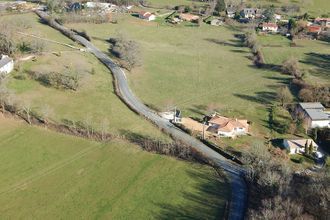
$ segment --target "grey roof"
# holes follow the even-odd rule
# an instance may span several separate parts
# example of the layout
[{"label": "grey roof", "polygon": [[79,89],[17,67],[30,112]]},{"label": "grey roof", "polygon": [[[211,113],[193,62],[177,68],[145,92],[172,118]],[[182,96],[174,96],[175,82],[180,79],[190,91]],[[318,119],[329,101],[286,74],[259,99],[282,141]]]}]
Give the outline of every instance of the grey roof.
[{"label": "grey roof", "polygon": [[0,68],[3,67],[12,61],[12,58],[8,57],[6,57],[0,60]]},{"label": "grey roof", "polygon": [[317,102],[307,102],[303,103],[299,103],[299,104],[302,108],[306,110],[307,109],[320,109],[324,110],[325,109],[323,105],[321,103]]},{"label": "grey roof", "polygon": [[330,120],[330,116],[321,110],[319,109],[305,109],[306,112],[312,120]]}]

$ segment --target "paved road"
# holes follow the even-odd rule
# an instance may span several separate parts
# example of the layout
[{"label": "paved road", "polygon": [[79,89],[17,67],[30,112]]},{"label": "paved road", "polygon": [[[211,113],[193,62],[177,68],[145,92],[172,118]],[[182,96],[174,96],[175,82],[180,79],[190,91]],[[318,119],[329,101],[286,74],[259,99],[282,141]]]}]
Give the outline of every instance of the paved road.
[{"label": "paved road", "polygon": [[[177,140],[179,140],[197,150],[213,162],[219,167],[223,168],[227,172],[231,186],[231,200],[229,214],[229,219],[234,220],[239,220],[244,219],[245,210],[246,208],[247,190],[243,175],[244,177],[244,170],[234,163],[228,160],[215,151],[211,149],[201,142],[172,125],[169,121],[162,118],[154,111],[142,103],[134,94],[130,89],[124,71],[105,54],[84,38],[78,35],[71,35],[70,37],[85,46],[87,50],[95,55],[103,64],[107,66],[112,73],[116,83],[117,91],[123,100],[129,107],[154,123],[160,128]],[[47,16],[47,14],[41,12],[37,12],[42,16]],[[58,25],[58,28],[66,29],[65,27]]]}]

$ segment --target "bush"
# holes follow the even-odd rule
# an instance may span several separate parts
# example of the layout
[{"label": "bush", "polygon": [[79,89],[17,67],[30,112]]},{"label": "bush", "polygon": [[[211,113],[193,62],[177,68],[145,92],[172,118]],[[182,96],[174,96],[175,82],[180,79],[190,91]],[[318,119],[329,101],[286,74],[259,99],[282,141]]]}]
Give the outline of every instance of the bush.
[{"label": "bush", "polygon": [[53,87],[58,89],[62,89],[77,90],[79,86],[79,81],[80,79],[77,73],[68,71],[68,72],[63,73],[51,72],[47,73],[33,72],[29,72],[29,75],[34,79],[38,81],[44,85],[47,86]]},{"label": "bush", "polygon": [[138,44],[134,41],[125,39],[122,35],[118,38],[110,38],[109,41],[112,45],[113,46],[109,49],[112,54],[119,58],[122,62],[122,66],[129,70],[130,70],[134,67],[140,65],[140,50]]}]

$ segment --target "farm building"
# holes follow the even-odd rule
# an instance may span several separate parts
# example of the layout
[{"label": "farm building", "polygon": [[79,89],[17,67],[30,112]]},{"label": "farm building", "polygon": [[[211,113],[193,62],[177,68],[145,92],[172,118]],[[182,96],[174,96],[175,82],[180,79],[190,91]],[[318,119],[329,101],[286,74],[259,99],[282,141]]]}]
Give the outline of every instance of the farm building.
[{"label": "farm building", "polygon": [[14,63],[13,59],[5,55],[2,55],[0,61],[0,73],[3,73],[7,74],[11,72],[14,68]]},{"label": "farm building", "polygon": [[142,19],[150,21],[152,21],[156,19],[156,16],[150,12],[147,12],[143,11],[139,13],[139,18]]},{"label": "farm building", "polygon": [[299,103],[299,104],[296,110],[296,114],[299,115],[299,114],[303,116],[306,124],[308,128],[322,127],[326,127],[330,128],[330,114],[326,112],[324,107],[321,103],[315,102],[317,103]]}]

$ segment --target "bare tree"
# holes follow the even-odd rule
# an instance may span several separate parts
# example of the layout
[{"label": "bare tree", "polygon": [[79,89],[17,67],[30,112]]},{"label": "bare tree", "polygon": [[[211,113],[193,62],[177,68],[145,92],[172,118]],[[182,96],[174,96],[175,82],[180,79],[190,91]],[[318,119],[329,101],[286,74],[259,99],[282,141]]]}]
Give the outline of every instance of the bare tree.
[{"label": "bare tree", "polygon": [[293,101],[293,97],[290,91],[287,86],[282,86],[284,87],[280,87],[277,94],[277,98],[281,104],[283,108],[285,105],[286,104],[291,103]]},{"label": "bare tree", "polygon": [[109,128],[109,121],[107,119],[103,119],[101,122],[100,126],[101,134],[101,139],[104,140],[105,140],[105,137],[108,132]]},{"label": "bare tree", "polygon": [[282,67],[282,72],[286,74],[289,74],[293,76],[298,79],[301,79],[302,75],[301,71],[300,70],[298,60],[295,58],[290,58],[283,62]]}]

